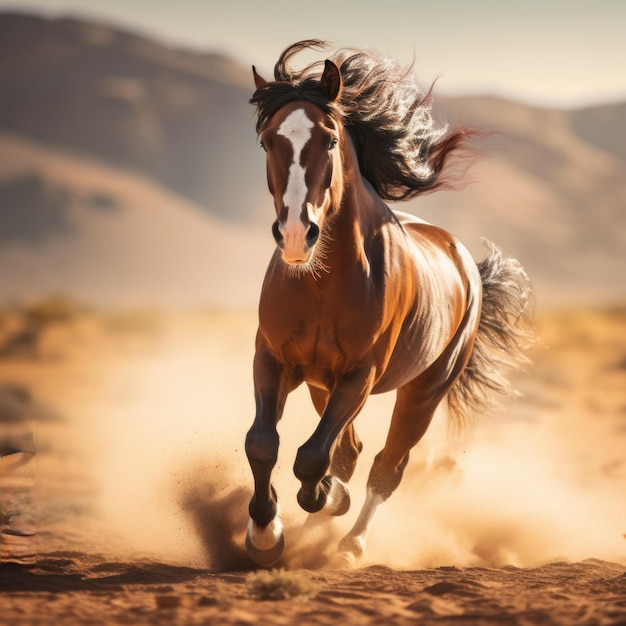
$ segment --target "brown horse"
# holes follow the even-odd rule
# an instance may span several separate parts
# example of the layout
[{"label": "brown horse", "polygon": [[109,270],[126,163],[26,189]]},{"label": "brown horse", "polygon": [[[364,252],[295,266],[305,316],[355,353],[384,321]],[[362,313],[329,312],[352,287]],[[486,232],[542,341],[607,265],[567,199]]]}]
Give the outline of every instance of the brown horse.
[{"label": "brown horse", "polygon": [[277,217],[272,229],[277,247],[268,267],[261,293],[254,370],[256,417],[246,439],[246,451],[255,480],[246,545],[249,554],[259,565],[269,566],[279,558],[284,546],[282,525],[271,477],[279,446],[278,426],[288,394],[304,382],[321,419],[315,431],[298,450],[293,471],[302,484],[296,499],[309,513],[344,514],[351,505],[347,485],[362,447],[352,424],[370,394],[398,390],[387,441],[371,467],[365,503],[355,525],[340,544],[340,551],[349,561],[363,554],[366,536],[377,508],[399,485],[410,451],[425,434],[435,411],[445,397],[453,415],[479,410],[485,405],[489,390],[506,391],[509,387],[496,365],[521,361],[531,292],[526,273],[514,259],[505,259],[496,247],[488,243],[488,256],[478,265],[453,235],[412,216],[392,211],[383,201],[409,198],[444,185],[443,167],[466,140],[468,133],[460,128],[450,132],[435,125],[430,114],[430,93],[424,95],[407,71],[392,61],[361,50],[342,50],[330,60],[294,72],[287,63],[301,49],[323,47],[323,42],[313,40],[296,43],[283,52],[275,67],[275,81],[267,82],[254,71],[256,90],[251,100],[258,112],[257,130],[267,158],[267,178]]}]

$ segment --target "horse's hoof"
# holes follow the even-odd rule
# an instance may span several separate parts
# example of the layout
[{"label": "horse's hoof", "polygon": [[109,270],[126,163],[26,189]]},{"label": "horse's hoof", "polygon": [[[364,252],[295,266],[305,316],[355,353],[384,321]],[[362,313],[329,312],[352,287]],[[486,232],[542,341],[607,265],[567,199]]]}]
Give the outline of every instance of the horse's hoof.
[{"label": "horse's hoof", "polygon": [[330,568],[339,570],[352,569],[356,566],[358,559],[352,552],[340,552],[334,555],[330,563]]},{"label": "horse's hoof", "polygon": [[281,556],[285,546],[284,535],[281,534],[278,538],[276,545],[268,549],[260,549],[253,544],[249,532],[246,536],[245,544],[247,553],[254,562],[263,567],[269,567],[275,564]]},{"label": "horse's hoof", "polygon": [[334,551],[328,550],[324,552],[321,567],[328,570],[348,570],[352,569],[357,565],[358,559],[352,552],[346,551]]},{"label": "horse's hoof", "polygon": [[339,516],[344,515],[349,510],[351,502],[348,489],[344,482],[333,476],[328,476],[324,480],[330,479],[330,486],[327,495],[326,503],[322,511],[324,513],[328,515]]},{"label": "horse's hoof", "polygon": [[365,547],[365,542],[363,538],[359,536],[352,536],[348,535],[339,542],[338,549],[342,559],[346,560],[350,565],[354,565],[358,559],[360,559],[364,553]]}]

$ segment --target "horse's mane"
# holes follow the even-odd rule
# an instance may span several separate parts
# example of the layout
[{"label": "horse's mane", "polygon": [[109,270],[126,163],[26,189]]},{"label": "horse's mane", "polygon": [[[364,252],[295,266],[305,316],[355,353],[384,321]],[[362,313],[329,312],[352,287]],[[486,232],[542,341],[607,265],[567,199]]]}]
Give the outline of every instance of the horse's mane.
[{"label": "horse's mane", "polygon": [[413,65],[404,68],[396,61],[367,50],[341,49],[330,58],[340,69],[343,87],[337,101],[330,102],[320,87],[322,62],[313,63],[298,71],[291,68],[288,63],[294,55],[306,49],[325,49],[325,43],[318,40],[307,40],[293,44],[282,53],[274,68],[274,81],[268,82],[255,91],[250,102],[258,107],[257,132],[261,132],[271,117],[284,105],[295,100],[308,100],[346,126],[356,148],[361,174],[369,181],[380,196],[387,200],[403,200],[449,185],[449,180],[442,174],[451,154],[464,148],[473,131],[459,127],[451,131],[445,126],[438,126],[431,115],[432,87],[425,93],[412,76]]}]

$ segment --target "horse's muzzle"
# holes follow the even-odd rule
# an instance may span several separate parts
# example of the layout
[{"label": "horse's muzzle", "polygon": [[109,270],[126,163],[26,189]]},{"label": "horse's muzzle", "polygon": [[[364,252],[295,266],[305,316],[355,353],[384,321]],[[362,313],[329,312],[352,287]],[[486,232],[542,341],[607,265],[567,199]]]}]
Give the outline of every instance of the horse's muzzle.
[{"label": "horse's muzzle", "polygon": [[287,228],[277,219],[272,226],[272,233],[277,246],[282,250],[284,262],[291,264],[306,264],[309,260],[313,248],[319,239],[320,231],[319,226],[312,221],[307,226],[301,223],[297,224],[295,227]]}]

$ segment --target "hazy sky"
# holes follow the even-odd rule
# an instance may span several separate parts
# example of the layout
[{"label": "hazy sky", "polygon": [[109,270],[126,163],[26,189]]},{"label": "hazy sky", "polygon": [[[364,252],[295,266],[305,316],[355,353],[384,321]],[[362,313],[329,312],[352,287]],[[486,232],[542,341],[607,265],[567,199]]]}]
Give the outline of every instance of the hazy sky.
[{"label": "hazy sky", "polygon": [[366,46],[397,57],[408,64],[415,54],[417,78],[424,84],[439,75],[438,93],[455,94],[484,92],[518,98],[533,103],[571,106],[626,98],[626,0],[375,0],[310,0],[97,0],[0,0],[0,10],[8,8],[43,12],[53,15],[68,14],[99,18],[140,31],[179,46],[223,51],[246,64],[254,63],[269,74],[280,51],[289,44],[302,38],[322,38],[341,46]]}]

